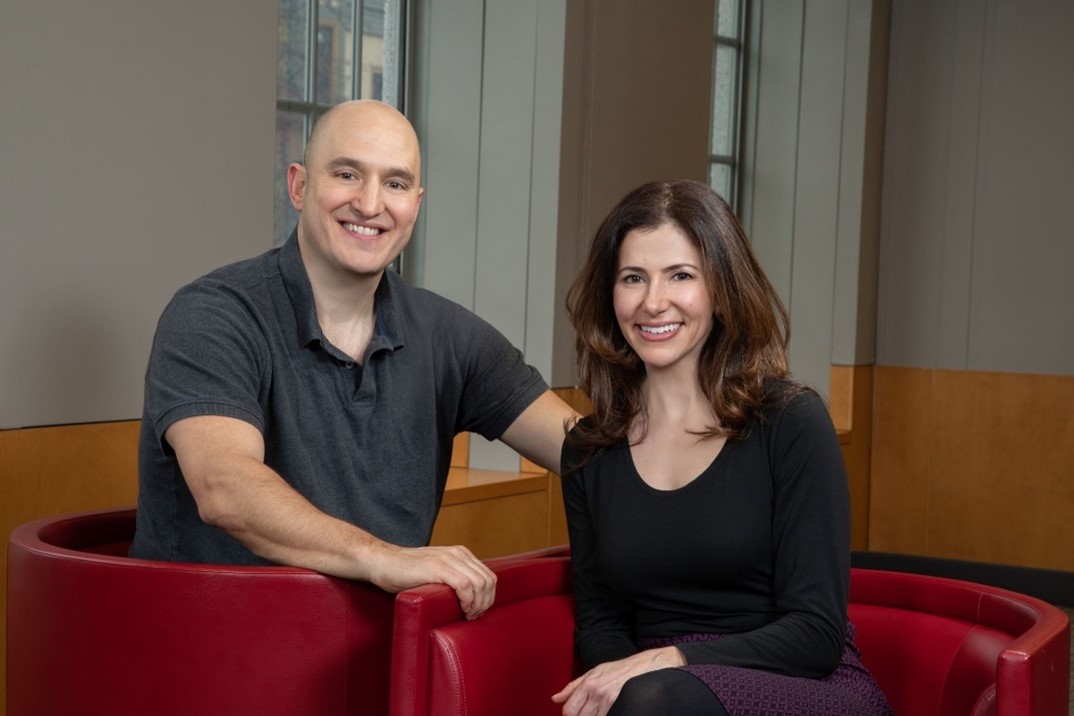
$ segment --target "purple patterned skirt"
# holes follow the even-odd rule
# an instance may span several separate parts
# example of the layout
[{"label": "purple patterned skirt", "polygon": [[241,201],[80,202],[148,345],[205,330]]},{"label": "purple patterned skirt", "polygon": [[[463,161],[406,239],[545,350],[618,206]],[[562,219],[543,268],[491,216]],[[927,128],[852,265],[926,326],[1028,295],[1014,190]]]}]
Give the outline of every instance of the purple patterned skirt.
[{"label": "purple patterned skirt", "polygon": [[[874,679],[861,662],[860,653],[854,643],[855,631],[853,625],[848,622],[845,648],[839,666],[828,676],[818,679],[783,675],[755,669],[707,664],[686,665],[680,668],[692,674],[705,683],[720,700],[730,716],[891,716],[892,711]],[[645,649],[721,638],[720,634],[698,634],[677,637],[640,640],[640,646]]]}]

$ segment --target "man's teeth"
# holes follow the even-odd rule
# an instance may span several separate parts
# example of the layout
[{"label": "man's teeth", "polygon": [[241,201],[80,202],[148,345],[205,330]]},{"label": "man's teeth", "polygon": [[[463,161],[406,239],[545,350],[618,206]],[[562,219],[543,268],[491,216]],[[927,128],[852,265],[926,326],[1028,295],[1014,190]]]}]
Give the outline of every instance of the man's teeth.
[{"label": "man's teeth", "polygon": [[681,327],[682,323],[674,323],[656,327],[644,326],[640,327],[642,331],[648,333],[656,335],[668,333]]},{"label": "man's teeth", "polygon": [[350,232],[365,236],[374,236],[380,233],[380,230],[372,227],[365,227],[354,224],[346,223],[343,227]]}]

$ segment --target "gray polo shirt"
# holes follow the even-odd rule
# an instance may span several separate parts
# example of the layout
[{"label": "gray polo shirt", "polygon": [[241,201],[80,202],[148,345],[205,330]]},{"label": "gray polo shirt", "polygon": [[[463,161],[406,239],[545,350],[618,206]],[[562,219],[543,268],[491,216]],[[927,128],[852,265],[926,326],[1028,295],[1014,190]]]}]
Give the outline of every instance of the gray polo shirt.
[{"label": "gray polo shirt", "polygon": [[547,387],[540,375],[498,331],[466,309],[428,291],[409,286],[395,272],[386,272],[375,295],[376,331],[360,365],[326,341],[317,320],[311,288],[294,234],[283,247],[220,269],[179,290],[165,310],[158,325],[147,370],[139,456],[138,524],[130,555],[143,558],[211,563],[264,564],[224,531],[204,525],[163,432],[176,421],[198,415],[231,416],[248,422],[263,432],[266,463],[322,511],[352,523],[389,542],[405,546],[427,545],[443,494],[454,435],[468,430],[496,440]]}]

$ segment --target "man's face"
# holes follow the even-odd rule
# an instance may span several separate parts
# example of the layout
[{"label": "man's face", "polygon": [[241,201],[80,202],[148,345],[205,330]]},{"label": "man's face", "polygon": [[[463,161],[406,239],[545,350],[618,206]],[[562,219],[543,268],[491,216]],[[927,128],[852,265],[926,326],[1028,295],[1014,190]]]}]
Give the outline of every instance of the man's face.
[{"label": "man's face", "polygon": [[292,164],[287,175],[292,203],[301,214],[298,231],[300,245],[311,279],[345,280],[349,276],[379,278],[386,267],[402,252],[410,238],[424,191],[420,184],[420,157],[417,139],[408,122],[392,108],[374,103],[357,103],[338,107],[322,120],[322,124],[311,138],[305,165]]}]

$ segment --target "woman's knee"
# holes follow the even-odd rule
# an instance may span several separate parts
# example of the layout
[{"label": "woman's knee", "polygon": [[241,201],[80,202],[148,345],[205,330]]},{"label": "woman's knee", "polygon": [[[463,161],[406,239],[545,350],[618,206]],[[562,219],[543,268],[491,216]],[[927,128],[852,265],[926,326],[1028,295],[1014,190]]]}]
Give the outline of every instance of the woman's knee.
[{"label": "woman's knee", "polygon": [[706,685],[690,673],[674,668],[669,668],[646,673],[629,679],[625,684],[607,716],[651,716],[655,714],[675,714],[683,716],[726,716],[724,709],[717,698]]}]

